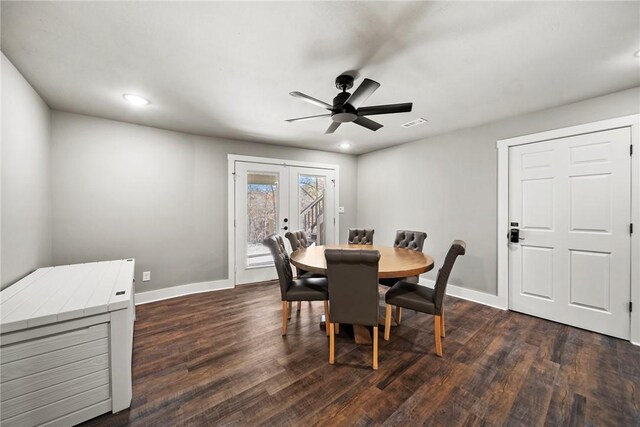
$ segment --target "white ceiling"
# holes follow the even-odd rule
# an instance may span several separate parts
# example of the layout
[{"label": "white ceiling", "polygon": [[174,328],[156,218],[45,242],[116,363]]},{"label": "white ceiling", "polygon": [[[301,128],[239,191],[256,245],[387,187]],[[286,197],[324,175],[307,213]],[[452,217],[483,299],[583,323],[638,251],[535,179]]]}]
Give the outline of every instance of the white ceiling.
[{"label": "white ceiling", "polygon": [[[632,55],[640,48],[640,2],[603,2],[259,2],[2,2],[1,21],[2,50],[52,108],[191,133],[336,151],[340,142],[352,142],[352,153],[361,153],[507,117],[584,99],[640,85],[640,60]],[[370,117],[385,125],[376,133],[351,123],[344,124],[332,135],[323,135],[330,118],[288,124],[284,119],[325,113],[322,109],[288,95],[297,90],[330,103],[337,92],[334,77],[347,70],[359,71],[358,85],[365,76],[382,84],[363,106],[413,101],[412,113]],[[122,93],[139,93],[153,102],[143,109],[124,104]],[[429,122],[407,130],[399,125],[422,116]]]}]

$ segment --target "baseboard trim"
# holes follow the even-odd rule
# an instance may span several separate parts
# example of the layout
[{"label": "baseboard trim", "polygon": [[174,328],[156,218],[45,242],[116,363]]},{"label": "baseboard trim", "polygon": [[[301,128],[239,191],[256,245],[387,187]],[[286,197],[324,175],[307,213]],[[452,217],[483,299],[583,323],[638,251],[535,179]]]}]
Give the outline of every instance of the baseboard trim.
[{"label": "baseboard trim", "polygon": [[[461,287],[456,285],[448,284],[447,287],[447,295],[467,300],[489,306],[503,310],[507,310],[508,309],[497,295],[493,295],[471,289]],[[425,286],[432,288],[435,286],[435,281],[430,279],[420,278],[419,284]]]},{"label": "baseboard trim", "polygon": [[225,289],[230,289],[234,287],[232,282],[228,279],[194,283],[138,293],[135,296],[135,304],[138,305],[154,302],[187,295]]}]

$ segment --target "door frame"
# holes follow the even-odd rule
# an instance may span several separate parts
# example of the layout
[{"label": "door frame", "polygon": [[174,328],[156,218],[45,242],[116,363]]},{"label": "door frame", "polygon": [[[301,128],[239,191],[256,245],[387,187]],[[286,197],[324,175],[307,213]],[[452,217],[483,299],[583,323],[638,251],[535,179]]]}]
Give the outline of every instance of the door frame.
[{"label": "door frame", "polygon": [[630,317],[630,342],[635,345],[640,345],[640,143],[640,114],[632,115],[526,135],[497,141],[498,159],[498,200],[497,231],[497,261],[498,265],[497,278],[498,283],[496,301],[501,308],[508,309],[509,275],[509,257],[507,237],[509,226],[509,147],[546,141],[579,135],[627,127],[631,129],[631,144],[635,146],[631,161],[631,220],[635,227],[634,232],[631,236],[631,298],[634,308]]},{"label": "door frame", "polygon": [[227,176],[228,180],[227,203],[228,231],[227,235],[228,241],[228,280],[233,287],[236,287],[236,261],[235,252],[236,248],[235,223],[235,161],[297,167],[301,167],[333,170],[335,175],[334,216],[335,220],[334,233],[334,238],[337,243],[339,240],[339,187],[340,182],[339,175],[339,165],[292,160],[260,157],[232,154],[228,154],[228,172]]}]

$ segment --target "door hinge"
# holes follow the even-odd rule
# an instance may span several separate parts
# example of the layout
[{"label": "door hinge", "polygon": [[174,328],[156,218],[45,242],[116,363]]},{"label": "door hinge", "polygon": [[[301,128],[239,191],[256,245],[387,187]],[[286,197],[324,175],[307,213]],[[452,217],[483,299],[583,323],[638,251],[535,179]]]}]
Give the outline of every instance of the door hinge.
[{"label": "door hinge", "polygon": [[235,229],[236,227],[236,221],[234,218],[233,225]]},{"label": "door hinge", "polygon": [[630,228],[630,234],[633,234],[633,223],[630,223],[629,230]]},{"label": "door hinge", "polygon": [[634,155],[633,154],[633,144],[630,144],[630,156]]},{"label": "door hinge", "polygon": [[629,305],[629,311],[631,314],[632,310],[632,303],[630,300]]},{"label": "door hinge", "polygon": [[237,175],[234,171],[232,174],[233,175],[234,183],[237,179]]}]

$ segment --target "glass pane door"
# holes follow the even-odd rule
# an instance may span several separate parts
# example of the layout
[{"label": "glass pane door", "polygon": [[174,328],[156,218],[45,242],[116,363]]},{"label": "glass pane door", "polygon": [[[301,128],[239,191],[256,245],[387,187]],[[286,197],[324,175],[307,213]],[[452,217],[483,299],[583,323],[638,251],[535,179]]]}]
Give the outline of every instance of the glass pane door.
[{"label": "glass pane door", "polygon": [[287,213],[289,205],[288,180],[288,174],[285,166],[239,162],[236,165],[236,204],[235,208],[236,216],[235,238],[236,254],[236,283],[241,284],[271,280],[276,278],[276,273],[273,267],[273,260],[269,249],[262,244],[263,239],[267,236],[274,233],[284,233],[284,227],[288,222]]},{"label": "glass pane door", "polygon": [[[313,244],[321,245],[336,242],[335,229],[335,186],[333,170],[236,161],[235,166],[235,204],[234,208],[235,220],[234,234],[235,256],[235,283],[240,284],[266,281],[276,279],[277,275],[269,249],[262,244],[263,239],[270,234],[279,233],[284,237],[287,230],[304,230]],[[288,241],[284,238],[287,251],[292,251]]]},{"label": "glass pane door", "polygon": [[291,167],[290,172],[292,212],[291,225],[292,229],[304,230],[311,244],[322,245],[335,242],[334,232],[335,228],[334,219],[335,210],[334,201],[334,171],[332,170]]},{"label": "glass pane door", "polygon": [[321,246],[326,241],[325,234],[324,212],[326,177],[301,174],[298,177],[298,201],[299,229],[304,231],[311,242]]},{"label": "glass pane door", "polygon": [[280,194],[278,173],[262,172],[248,172],[247,177],[247,221],[246,246],[247,244],[246,263],[248,267],[270,265],[272,261],[269,249],[262,244],[264,237],[277,232],[279,227],[279,206]]}]

